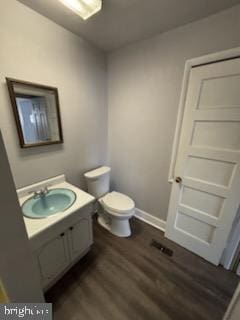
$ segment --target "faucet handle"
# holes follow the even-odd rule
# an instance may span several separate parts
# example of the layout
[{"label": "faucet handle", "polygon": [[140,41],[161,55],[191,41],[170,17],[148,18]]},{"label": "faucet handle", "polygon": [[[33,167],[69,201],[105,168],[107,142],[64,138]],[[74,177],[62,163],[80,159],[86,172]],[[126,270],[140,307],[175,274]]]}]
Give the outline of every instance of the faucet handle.
[{"label": "faucet handle", "polygon": [[41,191],[32,190],[27,193],[34,196],[33,197],[33,198],[37,198],[41,195]]},{"label": "faucet handle", "polygon": [[43,193],[45,194],[49,193],[49,191],[48,186],[45,186],[42,190]]},{"label": "faucet handle", "polygon": [[38,191],[35,190],[32,190],[28,192],[29,195],[34,194]]},{"label": "faucet handle", "polygon": [[29,194],[33,194],[34,196],[34,198],[42,197],[49,193],[49,191],[48,186],[46,186],[44,187],[39,190],[32,190],[27,193]]}]

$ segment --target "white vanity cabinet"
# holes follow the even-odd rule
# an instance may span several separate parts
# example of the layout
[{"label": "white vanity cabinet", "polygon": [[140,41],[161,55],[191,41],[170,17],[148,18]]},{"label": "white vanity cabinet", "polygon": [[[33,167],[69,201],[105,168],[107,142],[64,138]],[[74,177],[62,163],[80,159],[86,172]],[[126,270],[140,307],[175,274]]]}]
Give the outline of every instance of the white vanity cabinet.
[{"label": "white vanity cabinet", "polygon": [[88,208],[84,208],[75,213],[42,233],[35,241],[34,248],[35,246],[35,255],[38,263],[41,276],[43,289],[46,290],[52,285],[77,261],[88,252],[93,242],[92,229],[92,225],[91,206]]},{"label": "white vanity cabinet", "polygon": [[40,270],[43,288],[44,288],[55,279],[55,277],[63,272],[68,266],[70,262],[69,259],[67,240],[65,233],[62,234],[51,240],[40,248],[37,252],[37,257]]}]

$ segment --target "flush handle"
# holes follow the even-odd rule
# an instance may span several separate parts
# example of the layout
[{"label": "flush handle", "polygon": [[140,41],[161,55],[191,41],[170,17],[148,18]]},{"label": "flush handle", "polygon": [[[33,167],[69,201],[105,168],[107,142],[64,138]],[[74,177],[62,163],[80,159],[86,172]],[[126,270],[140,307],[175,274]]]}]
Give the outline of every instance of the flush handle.
[{"label": "flush handle", "polygon": [[182,183],[182,178],[180,177],[176,177],[175,180],[176,183]]}]

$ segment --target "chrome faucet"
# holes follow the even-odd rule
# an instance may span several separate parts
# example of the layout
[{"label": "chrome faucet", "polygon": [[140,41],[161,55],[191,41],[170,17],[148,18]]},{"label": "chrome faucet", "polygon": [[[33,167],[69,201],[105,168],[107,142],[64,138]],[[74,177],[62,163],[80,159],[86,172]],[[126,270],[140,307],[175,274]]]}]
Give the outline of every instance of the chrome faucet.
[{"label": "chrome faucet", "polygon": [[32,197],[37,198],[44,198],[49,192],[49,190],[47,186],[37,191],[34,191],[34,190],[28,193],[32,193],[35,195]]}]

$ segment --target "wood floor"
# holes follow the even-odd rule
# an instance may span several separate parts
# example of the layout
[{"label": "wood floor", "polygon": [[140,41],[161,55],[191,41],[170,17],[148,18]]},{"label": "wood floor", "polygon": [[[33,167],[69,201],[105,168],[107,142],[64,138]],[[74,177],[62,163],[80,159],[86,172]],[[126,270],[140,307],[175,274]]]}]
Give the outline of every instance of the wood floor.
[{"label": "wood floor", "polygon": [[[116,238],[94,222],[94,235],[95,243],[91,252],[69,271],[46,295],[47,302],[53,302],[54,320],[171,320],[207,320],[221,319],[236,287],[239,279],[236,275],[221,268],[214,266],[170,241],[165,239],[162,232],[134,218],[132,224],[133,235],[129,238]],[[149,244],[153,238],[167,246],[175,252],[172,257],[167,256]]]}]

